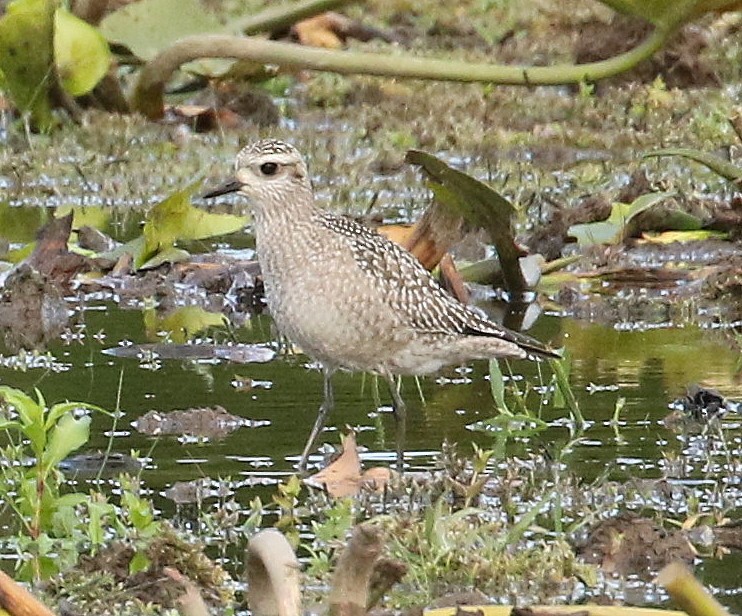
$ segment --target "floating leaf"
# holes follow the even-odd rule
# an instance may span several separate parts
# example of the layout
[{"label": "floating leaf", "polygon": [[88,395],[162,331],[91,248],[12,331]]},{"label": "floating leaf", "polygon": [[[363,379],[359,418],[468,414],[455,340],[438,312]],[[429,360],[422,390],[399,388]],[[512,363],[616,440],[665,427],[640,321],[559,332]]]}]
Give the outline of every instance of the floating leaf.
[{"label": "floating leaf", "polygon": [[54,54],[59,77],[63,87],[73,96],[81,96],[90,92],[107,72],[111,61],[111,54],[106,40],[95,28],[63,8],[59,8],[55,14]]},{"label": "floating leaf", "polygon": [[177,309],[163,317],[159,317],[154,309],[148,309],[144,311],[145,328],[149,339],[158,339],[158,333],[163,331],[170,332],[170,339],[177,343],[183,343],[200,332],[210,327],[224,327],[227,323],[226,317],[221,313],[209,312],[198,306],[186,306]]},{"label": "floating leaf", "polygon": [[17,108],[23,113],[30,112],[32,123],[41,130],[49,130],[53,122],[49,93],[53,70],[53,48],[54,14],[56,3],[52,0],[16,0],[8,5],[6,14],[0,20],[0,70],[3,86],[8,92]]},{"label": "floating leaf", "polygon": [[645,154],[644,158],[667,156],[678,156],[692,160],[705,166],[727,180],[736,182],[742,179],[742,168],[731,163],[718,156],[709,153],[694,149],[686,148],[670,148],[659,150]]},{"label": "floating leaf", "polygon": [[606,221],[574,225],[568,229],[569,235],[575,237],[581,247],[591,246],[597,244],[617,244],[623,239],[627,225],[635,216],[671,196],[671,193],[651,193],[653,194],[642,195],[630,204],[618,203],[613,204],[610,216]]}]

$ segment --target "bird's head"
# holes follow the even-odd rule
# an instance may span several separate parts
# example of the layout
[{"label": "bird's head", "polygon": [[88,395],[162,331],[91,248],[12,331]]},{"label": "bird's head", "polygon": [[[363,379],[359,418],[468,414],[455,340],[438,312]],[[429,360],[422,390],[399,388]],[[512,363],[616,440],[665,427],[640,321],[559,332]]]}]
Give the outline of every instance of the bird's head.
[{"label": "bird's head", "polygon": [[236,159],[234,176],[224,183],[202,195],[206,198],[237,192],[249,198],[253,207],[260,208],[270,203],[291,201],[291,196],[311,189],[306,165],[300,153],[291,145],[281,141],[272,139],[258,141],[247,146],[240,151]]}]

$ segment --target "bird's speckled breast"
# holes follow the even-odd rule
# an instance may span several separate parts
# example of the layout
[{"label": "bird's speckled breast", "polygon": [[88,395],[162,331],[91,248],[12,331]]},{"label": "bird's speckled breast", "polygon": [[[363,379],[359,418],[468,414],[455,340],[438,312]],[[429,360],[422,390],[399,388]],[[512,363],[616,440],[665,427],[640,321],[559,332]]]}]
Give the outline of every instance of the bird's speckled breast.
[{"label": "bird's speckled breast", "polygon": [[379,298],[370,278],[361,270],[348,247],[347,239],[315,223],[293,220],[286,236],[277,242],[275,237],[268,241],[256,229],[258,258],[264,275],[267,303],[278,329],[310,356],[326,365],[357,370],[384,371],[385,358],[399,350],[399,333],[392,311]]}]

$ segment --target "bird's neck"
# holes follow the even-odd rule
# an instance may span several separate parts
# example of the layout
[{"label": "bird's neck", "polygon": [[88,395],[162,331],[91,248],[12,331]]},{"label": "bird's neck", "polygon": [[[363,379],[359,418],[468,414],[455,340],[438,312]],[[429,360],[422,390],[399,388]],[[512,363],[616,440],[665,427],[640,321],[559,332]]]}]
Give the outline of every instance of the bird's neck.
[{"label": "bird's neck", "polygon": [[291,191],[279,192],[272,193],[269,198],[253,209],[253,216],[256,235],[259,236],[264,234],[273,235],[277,233],[290,233],[293,226],[309,221],[317,212],[312,191],[310,187],[292,187]]},{"label": "bird's neck", "polygon": [[254,208],[253,216],[257,255],[266,276],[276,279],[291,273],[296,267],[300,267],[315,250],[318,237],[316,220],[320,211],[315,205],[311,189],[292,190],[290,195],[276,195],[274,201],[262,203],[260,207]]}]

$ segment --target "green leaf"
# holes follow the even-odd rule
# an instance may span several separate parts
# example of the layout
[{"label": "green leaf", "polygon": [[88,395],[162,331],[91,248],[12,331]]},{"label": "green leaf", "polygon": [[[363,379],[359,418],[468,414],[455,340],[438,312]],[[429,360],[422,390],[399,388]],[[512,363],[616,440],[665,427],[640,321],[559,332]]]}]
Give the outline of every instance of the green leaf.
[{"label": "green leaf", "polygon": [[132,558],[129,564],[129,574],[134,575],[138,573],[146,571],[150,566],[151,562],[149,558],[145,553],[141,551],[137,551]]},{"label": "green leaf", "polygon": [[502,539],[502,545],[516,545],[522,536],[528,529],[532,525],[535,523],[537,517],[554,498],[557,490],[552,490],[546,494],[526,512],[516,524],[510,528],[506,535]]},{"label": "green leaf", "polygon": [[116,262],[125,254],[131,254],[134,263],[140,262],[146,259],[145,251],[146,249],[144,236],[140,235],[126,243],[117,246],[111,250],[100,253],[96,256],[99,258]]},{"label": "green leaf", "polygon": [[742,168],[732,164],[724,159],[715,155],[695,149],[685,148],[667,148],[644,154],[644,158],[668,156],[677,156],[689,159],[699,163],[705,166],[720,176],[730,181],[738,182],[742,177]]},{"label": "green leaf", "polygon": [[170,333],[170,341],[177,343],[184,343],[200,332],[210,327],[224,327],[228,321],[224,314],[220,312],[210,312],[198,306],[185,306],[174,311],[161,318],[155,309],[149,309],[144,312],[145,327],[149,339],[159,339],[156,333],[165,331]]},{"label": "green leaf", "polygon": [[406,155],[406,162],[422,166],[428,178],[428,184],[434,194],[436,202],[453,214],[462,217],[474,226],[486,229],[495,245],[508,291],[515,293],[524,292],[528,287],[519,263],[521,253],[515,242],[512,230],[512,217],[517,211],[510,202],[486,184],[464,173],[449,166],[439,159],[425,152],[417,150],[409,150]]},{"label": "green leaf", "polygon": [[51,431],[48,445],[43,453],[43,465],[44,469],[50,469],[87,442],[89,437],[90,417],[85,416],[78,419],[69,414],[63,416]]},{"label": "green leaf", "polygon": [[122,496],[122,505],[126,512],[132,524],[136,530],[141,532],[146,530],[154,524],[154,516],[150,502],[137,496],[133,493],[126,491]]},{"label": "green leaf", "polygon": [[67,413],[80,409],[91,411],[100,412],[109,416],[113,417],[114,414],[98,406],[77,402],[65,402],[53,405],[47,414],[45,424],[45,429],[48,430],[56,423],[58,419]]},{"label": "green leaf", "polygon": [[237,231],[244,227],[248,217],[232,215],[211,213],[191,205],[190,200],[201,184],[201,179],[174,193],[152,208],[148,215],[143,231],[145,247],[142,257],[134,263],[137,268],[144,264],[157,252],[170,249],[176,241],[202,239]]},{"label": "green leaf", "polygon": [[29,440],[35,456],[39,457],[43,451],[46,443],[46,432],[44,429],[44,408],[22,391],[6,386],[0,386],[0,397],[14,407],[20,418],[21,429],[25,435]]},{"label": "green leaf", "polygon": [[15,105],[23,113],[30,113],[32,122],[39,130],[47,130],[52,127],[53,121],[51,110],[50,92],[51,78],[53,74],[53,48],[54,14],[57,4],[52,0],[16,0],[7,6],[7,11],[0,21],[0,70],[3,76],[3,87],[7,90]]},{"label": "green leaf", "polygon": [[103,502],[96,500],[91,500],[88,503],[88,534],[90,541],[93,546],[99,546],[104,544],[106,540],[106,531],[104,528],[104,523],[107,517],[115,515],[115,510],[112,504],[107,502]]},{"label": "green leaf", "polygon": [[569,373],[571,366],[571,359],[565,355],[561,360],[549,359],[549,364],[552,369],[558,389],[571,413],[575,422],[579,425],[581,430],[586,424],[577,400],[571,387],[569,380]]},{"label": "green leaf", "polygon": [[140,270],[154,269],[166,263],[173,264],[187,261],[190,257],[190,253],[186,250],[174,247],[168,247],[170,248],[165,248],[143,263],[137,268]]},{"label": "green leaf", "polygon": [[99,28],[108,41],[126,46],[129,50],[142,60],[151,60],[161,51],[184,37],[199,34],[224,32],[225,28],[219,23],[214,14],[206,11],[198,0],[142,0],[138,2],[128,4],[104,18],[101,22]]},{"label": "green leaf", "polygon": [[111,54],[106,40],[95,28],[62,8],[56,10],[55,21],[54,48],[55,60],[60,80],[65,90],[75,97],[89,93],[98,83],[107,72],[111,61]]},{"label": "green leaf", "polygon": [[504,378],[497,359],[492,359],[489,363],[490,388],[493,399],[499,411],[509,415],[513,414],[509,410],[505,401],[505,385]]},{"label": "green leaf", "polygon": [[623,238],[628,224],[635,216],[671,196],[671,193],[651,193],[639,197],[630,204],[614,203],[609,217],[606,221],[574,225],[570,227],[568,231],[569,235],[576,238],[581,248],[597,244],[618,244]]},{"label": "green leaf", "polygon": [[504,434],[507,438],[532,436],[546,429],[548,426],[544,421],[533,416],[521,414],[516,414],[506,415],[502,414],[485,420],[476,422],[468,426],[469,430],[499,434]]}]

